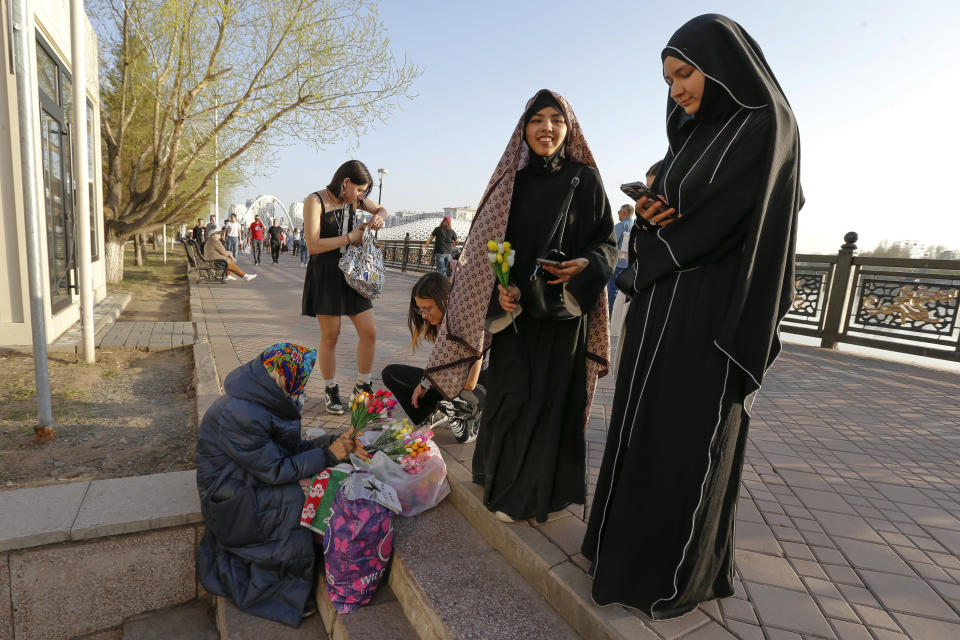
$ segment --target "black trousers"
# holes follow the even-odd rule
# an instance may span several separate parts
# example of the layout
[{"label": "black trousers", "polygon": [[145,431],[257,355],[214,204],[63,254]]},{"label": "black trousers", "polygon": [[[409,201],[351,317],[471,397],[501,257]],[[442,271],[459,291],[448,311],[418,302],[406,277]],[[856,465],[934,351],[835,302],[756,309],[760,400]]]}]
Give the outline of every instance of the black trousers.
[{"label": "black trousers", "polygon": [[271,254],[273,262],[277,263],[279,258],[280,252],[280,244],[271,242]]},{"label": "black trousers", "polygon": [[252,255],[254,260],[254,264],[260,264],[263,242],[262,240],[252,239],[251,241]]},{"label": "black trousers", "polygon": [[381,375],[384,385],[390,390],[413,424],[419,424],[435,411],[442,396],[435,390],[431,388],[422,396],[418,402],[419,407],[412,407],[412,396],[414,389],[419,383],[423,377],[424,370],[413,366],[398,364],[392,364],[387,366],[382,370]]}]

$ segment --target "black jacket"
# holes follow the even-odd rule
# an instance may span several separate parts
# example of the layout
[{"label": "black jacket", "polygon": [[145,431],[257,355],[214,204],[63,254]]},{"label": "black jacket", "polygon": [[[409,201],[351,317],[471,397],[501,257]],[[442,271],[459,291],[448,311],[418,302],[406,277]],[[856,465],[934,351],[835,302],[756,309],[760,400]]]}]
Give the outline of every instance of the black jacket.
[{"label": "black jacket", "polygon": [[305,441],[300,438],[300,408],[285,395],[257,358],[227,375],[224,394],[207,410],[200,424],[197,446],[197,481],[206,531],[197,552],[198,577],[208,592],[232,598],[241,610],[296,627],[313,586],[315,557],[311,531],[299,525],[304,496],[298,480],[310,477],[337,462],[327,448],[334,437]]}]

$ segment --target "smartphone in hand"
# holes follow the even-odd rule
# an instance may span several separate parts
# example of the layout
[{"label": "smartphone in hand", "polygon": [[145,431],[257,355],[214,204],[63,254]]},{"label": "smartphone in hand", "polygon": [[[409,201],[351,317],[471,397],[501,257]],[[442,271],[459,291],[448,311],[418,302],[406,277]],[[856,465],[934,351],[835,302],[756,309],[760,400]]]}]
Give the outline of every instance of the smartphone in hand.
[{"label": "smartphone in hand", "polygon": [[622,184],[620,187],[623,192],[634,201],[638,200],[644,196],[650,199],[658,199],[656,195],[644,182],[640,181],[633,182]]},{"label": "smartphone in hand", "polygon": [[562,262],[543,258],[537,258],[535,261],[537,265],[542,265],[540,266],[546,265],[559,268]]}]

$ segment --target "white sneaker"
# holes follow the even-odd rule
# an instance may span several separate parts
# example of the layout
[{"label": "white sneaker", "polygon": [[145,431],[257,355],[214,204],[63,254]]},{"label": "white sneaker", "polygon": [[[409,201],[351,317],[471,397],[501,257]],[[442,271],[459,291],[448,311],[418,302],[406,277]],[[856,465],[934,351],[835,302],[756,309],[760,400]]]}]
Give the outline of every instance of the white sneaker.
[{"label": "white sneaker", "polygon": [[226,274],[225,280],[236,280],[239,278],[238,277],[232,274],[228,274],[227,276]]},{"label": "white sneaker", "polygon": [[249,273],[243,277],[243,279],[248,281],[252,280],[257,277],[257,274],[253,274]]}]

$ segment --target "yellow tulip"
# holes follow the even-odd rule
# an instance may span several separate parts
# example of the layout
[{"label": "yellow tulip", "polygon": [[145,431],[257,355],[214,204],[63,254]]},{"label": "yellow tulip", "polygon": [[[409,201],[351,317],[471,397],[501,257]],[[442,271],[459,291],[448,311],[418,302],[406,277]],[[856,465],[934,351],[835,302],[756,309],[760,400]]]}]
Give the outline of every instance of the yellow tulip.
[{"label": "yellow tulip", "polygon": [[498,263],[503,263],[503,255],[499,253],[498,253],[496,258]]},{"label": "yellow tulip", "polygon": [[497,251],[497,244],[495,241],[491,240],[487,242],[487,247],[489,251],[493,252]]},{"label": "yellow tulip", "polygon": [[507,261],[502,261],[504,262],[501,264],[501,268],[504,274],[508,273],[510,268],[509,264]]},{"label": "yellow tulip", "polygon": [[503,244],[504,252],[507,254],[509,254],[511,246],[512,245],[508,242],[506,240]]}]

